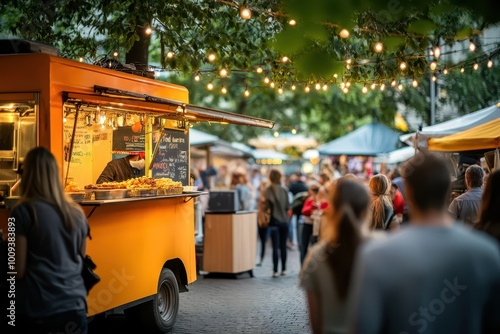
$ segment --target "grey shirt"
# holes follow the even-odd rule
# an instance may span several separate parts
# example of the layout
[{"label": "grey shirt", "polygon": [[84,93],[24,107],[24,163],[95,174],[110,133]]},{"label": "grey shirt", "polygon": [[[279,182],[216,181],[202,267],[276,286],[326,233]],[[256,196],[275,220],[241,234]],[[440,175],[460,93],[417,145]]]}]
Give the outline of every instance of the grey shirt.
[{"label": "grey shirt", "polygon": [[422,227],[410,226],[383,240],[370,242],[363,246],[357,263],[354,304],[355,314],[355,332],[364,334],[377,333],[457,333],[472,334],[484,332],[498,332],[500,325],[500,249],[495,240],[481,232],[475,231],[460,224],[449,227]]},{"label": "grey shirt", "polygon": [[[88,233],[88,225],[83,212],[76,224],[76,228],[70,233],[65,229],[60,216],[54,207],[47,202],[36,200],[30,202],[35,213],[29,208],[29,204],[23,203],[14,208],[11,215],[15,220],[16,235],[24,235],[27,239],[27,256],[25,277],[20,281],[26,294],[26,314],[32,318],[41,318],[67,311],[85,310],[87,293],[81,276],[82,264],[80,253],[81,246]],[[38,222],[37,226],[33,226],[34,213]]]},{"label": "grey shirt", "polygon": [[457,220],[460,220],[467,224],[471,225],[477,222],[479,215],[483,192],[482,188],[478,187],[474,187],[469,190],[463,194],[454,199],[450,205],[448,209],[453,218]]},{"label": "grey shirt", "polygon": [[279,185],[276,184],[269,186],[266,190],[264,195],[267,201],[271,202],[272,210],[272,216],[279,221],[283,223],[288,221],[288,211],[290,207],[289,201],[288,192],[285,188]]}]

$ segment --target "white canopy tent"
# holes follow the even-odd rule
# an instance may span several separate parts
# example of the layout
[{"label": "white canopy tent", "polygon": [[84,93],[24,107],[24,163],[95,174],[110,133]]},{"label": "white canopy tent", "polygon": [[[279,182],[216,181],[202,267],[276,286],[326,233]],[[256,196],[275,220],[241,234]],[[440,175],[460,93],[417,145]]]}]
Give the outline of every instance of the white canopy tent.
[{"label": "white canopy tent", "polygon": [[408,146],[390,152],[377,155],[374,160],[375,164],[376,163],[397,164],[405,161],[409,159],[413,156],[415,155],[415,148],[411,147],[412,146]]}]

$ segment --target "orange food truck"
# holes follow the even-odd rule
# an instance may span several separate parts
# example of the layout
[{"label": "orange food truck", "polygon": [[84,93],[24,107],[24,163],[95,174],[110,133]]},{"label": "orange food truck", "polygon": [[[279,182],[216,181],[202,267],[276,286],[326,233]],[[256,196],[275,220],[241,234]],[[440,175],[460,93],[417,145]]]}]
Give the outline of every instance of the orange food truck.
[{"label": "orange food truck", "polygon": [[[179,308],[179,292],[187,291],[187,286],[196,280],[195,234],[193,197],[200,196],[200,192],[185,191],[189,185],[189,126],[198,122],[219,122],[273,128],[274,122],[188,104],[188,90],[183,87],[127,73],[40,53],[0,55],[0,190],[6,197],[6,207],[0,210],[0,226],[5,232],[9,209],[20,192],[12,187],[20,180],[16,171],[28,151],[37,145],[49,148],[58,161],[67,189],[75,200],[80,202],[89,221],[92,239],[87,241],[87,252],[97,265],[96,272],[102,279],[90,292],[88,298],[88,316],[124,311],[125,315],[140,321],[145,328],[165,333],[173,327]],[[95,181],[110,160],[131,153],[145,154],[145,176],[156,179],[164,187],[141,184],[134,189],[120,189],[98,188]]]}]

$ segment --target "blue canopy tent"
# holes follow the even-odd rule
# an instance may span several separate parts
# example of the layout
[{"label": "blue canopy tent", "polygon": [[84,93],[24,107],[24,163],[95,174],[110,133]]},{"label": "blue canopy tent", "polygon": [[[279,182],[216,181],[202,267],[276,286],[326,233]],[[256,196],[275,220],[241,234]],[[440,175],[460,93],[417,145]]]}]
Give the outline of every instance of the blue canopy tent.
[{"label": "blue canopy tent", "polygon": [[380,123],[375,122],[365,125],[342,137],[338,138],[318,147],[318,150],[321,155],[335,155],[368,156],[375,156],[381,153],[386,153],[395,150],[398,146],[400,133]]}]

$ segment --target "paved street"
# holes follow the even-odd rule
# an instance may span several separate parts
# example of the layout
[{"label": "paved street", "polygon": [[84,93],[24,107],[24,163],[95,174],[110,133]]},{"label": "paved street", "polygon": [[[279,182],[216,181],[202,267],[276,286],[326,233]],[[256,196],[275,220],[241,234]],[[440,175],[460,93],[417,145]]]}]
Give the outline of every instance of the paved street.
[{"label": "paved street", "polygon": [[[307,308],[303,291],[297,287],[299,268],[299,255],[297,250],[289,251],[287,276],[272,278],[272,268],[271,249],[268,245],[264,262],[262,267],[255,267],[254,278],[250,278],[248,274],[243,274],[236,279],[206,278],[199,276],[197,281],[189,287],[189,292],[180,294],[180,310],[173,333],[177,334],[184,333],[194,334],[199,333],[309,333]],[[110,331],[124,333],[132,333],[123,316],[116,316],[100,323],[92,322],[88,333],[106,332]]]}]

